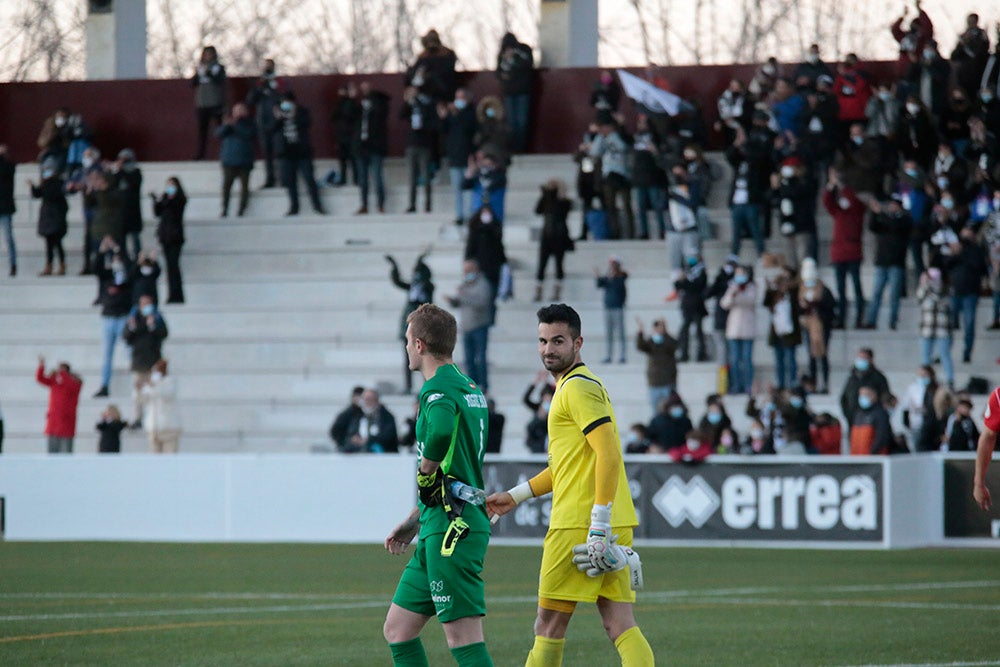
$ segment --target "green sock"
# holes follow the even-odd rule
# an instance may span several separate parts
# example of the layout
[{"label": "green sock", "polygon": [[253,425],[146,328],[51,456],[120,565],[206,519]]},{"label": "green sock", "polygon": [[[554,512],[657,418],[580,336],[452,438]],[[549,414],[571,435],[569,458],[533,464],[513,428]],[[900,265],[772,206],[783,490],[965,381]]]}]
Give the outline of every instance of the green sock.
[{"label": "green sock", "polygon": [[403,642],[389,644],[393,659],[393,665],[400,667],[429,667],[428,660],[421,641],[419,637]]},{"label": "green sock", "polygon": [[459,667],[493,667],[493,662],[488,652],[484,642],[480,642],[457,647],[451,649],[451,653],[458,663]]}]

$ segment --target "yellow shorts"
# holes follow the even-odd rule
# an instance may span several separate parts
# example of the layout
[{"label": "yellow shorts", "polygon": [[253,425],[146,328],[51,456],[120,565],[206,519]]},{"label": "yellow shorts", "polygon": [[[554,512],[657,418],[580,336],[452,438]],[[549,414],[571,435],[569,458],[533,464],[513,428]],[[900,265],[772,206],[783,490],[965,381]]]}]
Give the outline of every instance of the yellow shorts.
[{"label": "yellow shorts", "polygon": [[[573,561],[573,546],[587,542],[588,529],[549,529],[543,543],[543,553],[539,581],[539,598],[579,602],[595,602],[599,596],[614,602],[634,603],[636,596],[630,587],[628,570],[624,569],[597,577],[590,577],[584,572],[579,571]],[[618,536],[617,544],[630,547],[633,542],[633,528],[616,528],[612,532]]]}]

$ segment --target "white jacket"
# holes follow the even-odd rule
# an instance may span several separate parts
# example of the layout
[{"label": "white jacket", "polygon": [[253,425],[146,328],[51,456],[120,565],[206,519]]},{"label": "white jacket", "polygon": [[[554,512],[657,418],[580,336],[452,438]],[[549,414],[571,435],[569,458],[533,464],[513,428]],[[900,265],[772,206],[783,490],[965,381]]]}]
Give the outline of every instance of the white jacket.
[{"label": "white jacket", "polygon": [[146,399],[145,412],[143,418],[143,426],[147,432],[180,431],[182,426],[179,412],[176,401],[177,391],[177,382],[173,376],[167,375],[156,381],[151,380],[149,384],[143,386],[142,393]]}]

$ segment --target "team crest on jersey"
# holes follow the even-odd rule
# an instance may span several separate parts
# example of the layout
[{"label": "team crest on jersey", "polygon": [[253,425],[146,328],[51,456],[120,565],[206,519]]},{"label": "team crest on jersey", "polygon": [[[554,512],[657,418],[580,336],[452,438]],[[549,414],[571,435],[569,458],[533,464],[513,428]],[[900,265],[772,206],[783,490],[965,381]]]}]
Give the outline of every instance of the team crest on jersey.
[{"label": "team crest on jersey", "polygon": [[425,402],[429,403],[437,400],[444,397],[442,396],[445,396],[441,393],[433,393],[429,395],[428,395]]}]

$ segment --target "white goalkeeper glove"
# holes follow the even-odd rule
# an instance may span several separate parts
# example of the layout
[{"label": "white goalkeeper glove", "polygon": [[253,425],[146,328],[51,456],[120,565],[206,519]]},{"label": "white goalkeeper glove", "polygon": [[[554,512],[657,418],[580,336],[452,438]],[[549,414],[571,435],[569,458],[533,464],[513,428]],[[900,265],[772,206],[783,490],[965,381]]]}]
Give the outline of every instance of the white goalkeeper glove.
[{"label": "white goalkeeper glove", "polygon": [[594,505],[591,515],[591,525],[589,530],[587,543],[575,546],[573,561],[581,572],[585,572],[592,577],[630,567],[630,582],[634,591],[642,587],[641,561],[636,553],[628,547],[622,547],[616,544],[616,537],[611,534],[610,518],[611,514],[611,504],[606,505]]},{"label": "white goalkeeper glove", "polygon": [[589,577],[596,577],[610,572],[614,572],[627,567],[629,571],[630,588],[634,591],[642,590],[644,584],[641,560],[638,554],[631,548],[617,545],[617,536],[612,536],[610,543],[611,550],[615,552],[616,564],[612,569],[606,570],[595,567],[591,561],[587,544],[576,545],[573,550],[574,556],[573,561],[581,572],[585,572]]}]

